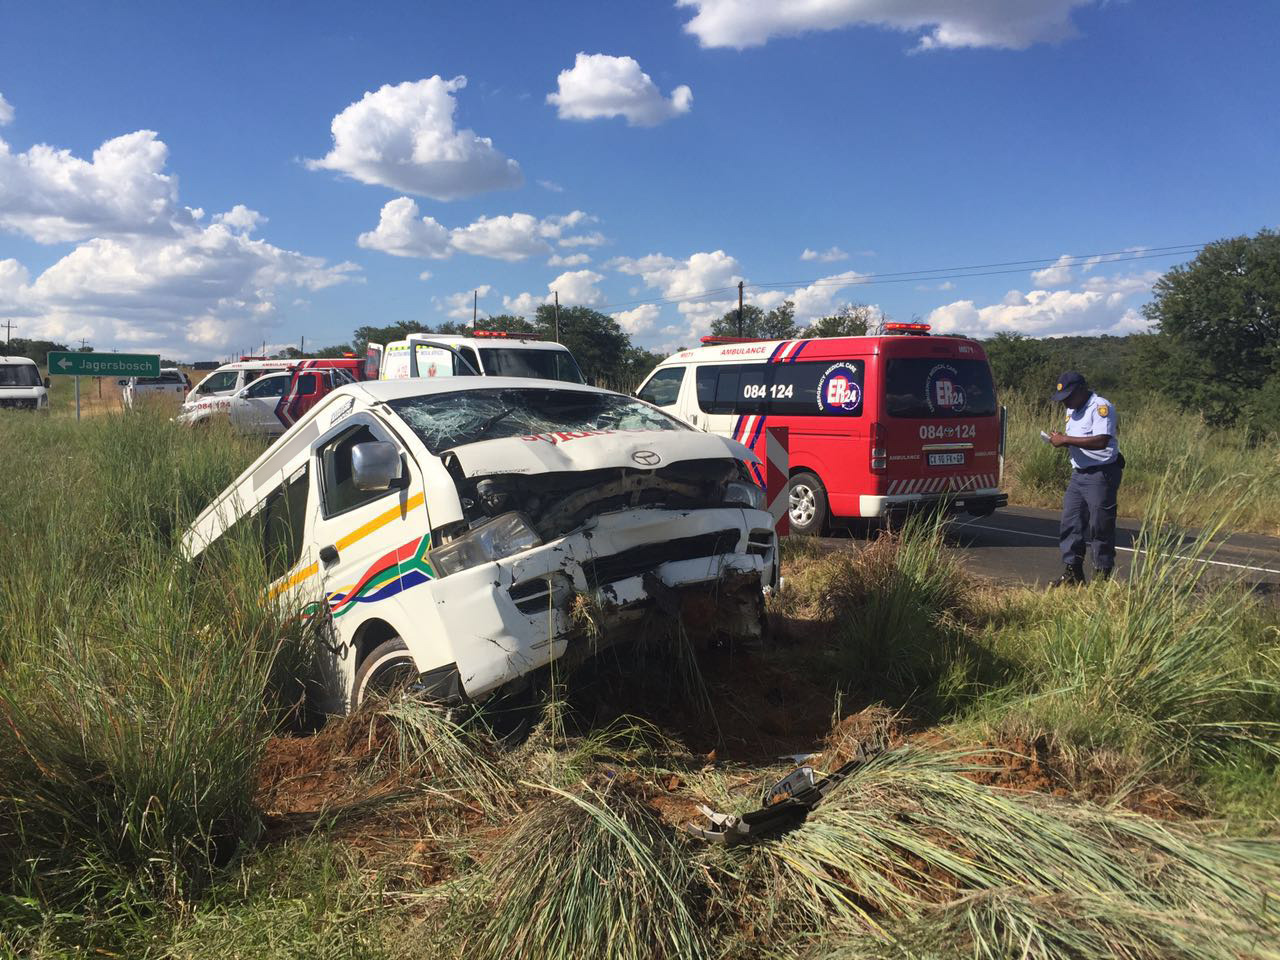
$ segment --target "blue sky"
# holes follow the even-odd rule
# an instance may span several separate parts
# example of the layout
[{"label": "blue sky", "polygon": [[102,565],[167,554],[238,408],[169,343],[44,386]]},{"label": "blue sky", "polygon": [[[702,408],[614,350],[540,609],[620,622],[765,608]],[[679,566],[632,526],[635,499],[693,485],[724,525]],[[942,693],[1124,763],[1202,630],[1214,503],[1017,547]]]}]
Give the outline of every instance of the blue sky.
[{"label": "blue sky", "polygon": [[[1255,231],[1280,220],[1280,87],[1273,59],[1280,9],[1272,0],[1208,4],[1179,0],[810,0],[802,6],[775,0],[329,4],[110,4],[51,1],[5,5],[0,19],[0,321],[12,319],[18,335],[87,338],[100,348],[153,349],[189,359],[228,355],[255,343],[338,342],[360,323],[445,319],[480,288],[482,312],[526,311],[552,294],[616,313],[638,342],[660,350],[691,342],[729,303],[729,294],[700,295],[747,281],[748,295],[766,307],[791,296],[805,321],[852,301],[975,336],[1016,329],[1034,335],[1135,331],[1153,278],[1187,254],[1153,255],[1149,250]],[[1046,259],[988,276],[882,276],[914,270]],[[1085,255],[1126,250],[1126,259],[1087,264]]]}]

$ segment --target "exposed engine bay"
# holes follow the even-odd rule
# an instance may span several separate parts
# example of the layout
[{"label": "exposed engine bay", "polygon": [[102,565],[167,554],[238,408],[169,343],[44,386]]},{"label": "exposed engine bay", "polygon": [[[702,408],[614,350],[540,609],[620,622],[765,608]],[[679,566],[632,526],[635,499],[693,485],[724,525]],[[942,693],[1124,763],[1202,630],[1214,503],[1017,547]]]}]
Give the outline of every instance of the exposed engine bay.
[{"label": "exposed engine bay", "polygon": [[593,516],[623,510],[649,507],[674,510],[715,508],[725,505],[730,483],[751,483],[740,459],[688,460],[651,470],[613,467],[582,471],[535,474],[497,474],[473,477],[464,476],[456,458],[447,457],[445,463],[457,485],[464,513],[469,525],[513,511],[521,513],[544,541],[550,541],[577,529]]}]

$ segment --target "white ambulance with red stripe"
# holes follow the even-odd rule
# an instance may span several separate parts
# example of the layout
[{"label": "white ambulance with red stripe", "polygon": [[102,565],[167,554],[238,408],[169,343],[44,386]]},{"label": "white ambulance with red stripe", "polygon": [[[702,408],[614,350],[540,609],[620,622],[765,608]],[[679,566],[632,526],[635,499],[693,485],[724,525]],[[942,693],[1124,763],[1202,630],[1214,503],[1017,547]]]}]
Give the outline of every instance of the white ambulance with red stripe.
[{"label": "white ambulance with red stripe", "polygon": [[1001,490],[1005,427],[988,360],[980,343],[968,338],[930,335],[927,323],[886,323],[884,335],[768,341],[734,338],[704,338],[704,347],[680,351],[657,366],[636,395],[699,428],[741,441],[765,460],[765,429],[774,426],[789,428],[790,524],[795,533],[821,533],[835,520],[896,516],[919,507],[934,506],[985,516],[1008,502]]}]

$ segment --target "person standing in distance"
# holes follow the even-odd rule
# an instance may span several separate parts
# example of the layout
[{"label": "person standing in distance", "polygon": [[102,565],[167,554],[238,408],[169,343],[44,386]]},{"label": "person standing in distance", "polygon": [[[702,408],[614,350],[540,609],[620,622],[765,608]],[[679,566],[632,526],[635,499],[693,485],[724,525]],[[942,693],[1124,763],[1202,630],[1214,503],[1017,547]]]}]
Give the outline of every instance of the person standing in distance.
[{"label": "person standing in distance", "polygon": [[1073,466],[1072,475],[1064,496],[1060,530],[1060,545],[1065,571],[1051,586],[1081,585],[1085,582],[1083,567],[1086,542],[1092,542],[1092,559],[1095,579],[1109,580],[1114,567],[1117,496],[1123,473],[1124,459],[1118,448],[1116,411],[1114,405],[1090,390],[1084,377],[1079,372],[1069,371],[1061,375],[1052,399],[1065,405],[1067,412],[1065,431],[1048,434],[1048,440],[1056,448],[1066,447]]}]

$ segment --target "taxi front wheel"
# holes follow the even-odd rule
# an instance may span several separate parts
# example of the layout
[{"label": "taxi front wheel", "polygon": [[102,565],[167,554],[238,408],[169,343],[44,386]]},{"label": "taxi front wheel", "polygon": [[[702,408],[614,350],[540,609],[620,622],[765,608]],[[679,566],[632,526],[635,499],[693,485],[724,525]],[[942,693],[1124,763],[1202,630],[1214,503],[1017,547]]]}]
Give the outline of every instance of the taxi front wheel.
[{"label": "taxi front wheel", "polygon": [[826,493],[818,477],[810,471],[799,471],[791,477],[789,492],[789,514],[791,533],[797,535],[819,535],[824,531],[828,517],[828,505]]},{"label": "taxi front wheel", "polygon": [[372,650],[361,664],[356,673],[352,701],[353,709],[359,709],[368,699],[386,697],[406,689],[417,679],[418,670],[405,642],[400,637],[396,636],[385,641]]}]

